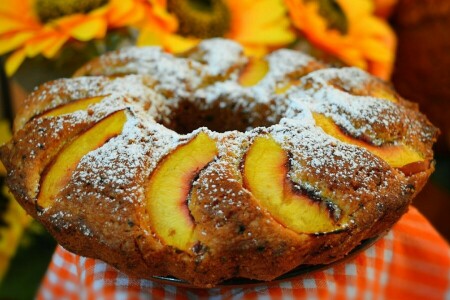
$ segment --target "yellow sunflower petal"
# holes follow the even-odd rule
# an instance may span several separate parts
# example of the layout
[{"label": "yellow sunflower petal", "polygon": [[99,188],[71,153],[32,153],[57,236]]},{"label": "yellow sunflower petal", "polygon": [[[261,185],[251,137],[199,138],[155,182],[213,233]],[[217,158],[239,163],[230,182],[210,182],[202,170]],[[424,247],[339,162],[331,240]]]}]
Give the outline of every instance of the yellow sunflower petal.
[{"label": "yellow sunflower petal", "polygon": [[[286,9],[281,1],[271,0],[262,0],[258,1],[251,1],[254,3],[250,8],[249,6],[249,11],[240,11],[240,13],[246,15],[246,19],[249,23],[253,23],[253,26],[248,26],[255,28],[278,21],[286,14]],[[238,1],[240,0],[233,0]]]},{"label": "yellow sunflower petal", "polygon": [[46,46],[42,53],[46,58],[50,58],[54,57],[69,38],[69,36],[61,33],[57,36],[53,36],[53,41]]},{"label": "yellow sunflower petal", "polygon": [[394,34],[392,30],[386,22],[380,19],[372,17],[367,17],[361,20],[360,19],[358,26],[354,26],[352,29],[352,34],[356,34],[368,36],[369,35],[386,36],[390,36],[394,37]]},{"label": "yellow sunflower petal", "polygon": [[133,0],[113,0],[110,2],[110,6],[107,17],[108,17],[108,23],[110,27],[120,27],[137,23],[144,18],[145,14],[143,5]]},{"label": "yellow sunflower petal", "polygon": [[243,43],[275,45],[286,44],[294,40],[295,36],[290,30],[290,23],[286,15],[287,11],[282,1],[274,0],[251,1],[229,0],[227,2],[232,12],[232,27],[227,37],[237,40]]},{"label": "yellow sunflower petal", "polygon": [[22,49],[17,50],[6,59],[5,66],[5,71],[7,75],[8,76],[12,76],[17,70],[24,60],[26,56],[25,48],[20,48]]},{"label": "yellow sunflower petal", "polygon": [[348,65],[357,67],[366,70],[367,68],[367,62],[359,49],[352,47],[341,47],[343,48],[339,48],[333,52],[329,52],[335,55],[345,63]]},{"label": "yellow sunflower petal", "polygon": [[373,39],[365,39],[359,41],[360,47],[366,58],[370,60],[388,62],[393,60],[393,57],[391,49],[390,49],[384,44],[377,40]]},{"label": "yellow sunflower petal", "polygon": [[372,14],[374,10],[374,5],[373,0],[357,0],[359,1],[351,0],[337,0],[338,3],[345,13],[347,18],[352,19],[356,21],[359,21],[361,17],[366,17],[372,15]]},{"label": "yellow sunflower petal", "polygon": [[105,21],[101,19],[91,19],[82,23],[75,27],[71,31],[71,35],[75,38],[81,41],[87,41],[96,38],[102,38],[106,35],[107,25]]},{"label": "yellow sunflower petal", "polygon": [[[34,5],[36,0],[18,0],[12,5],[10,1],[0,1],[0,55],[20,48],[22,50],[12,55],[9,61],[9,71],[14,72],[23,60],[23,49],[25,45],[25,56],[32,57],[42,53],[45,57],[53,57],[67,40],[71,38],[84,42],[93,39],[105,37],[107,29],[115,27],[125,26],[138,21],[145,16],[143,7],[150,6],[143,0],[111,0],[106,4],[86,14],[74,14],[62,17],[44,24],[39,21],[34,11]],[[54,31],[49,33],[49,28]],[[115,24],[109,23],[111,20]],[[115,6],[112,5],[114,1]]]},{"label": "yellow sunflower petal", "polygon": [[176,18],[171,14],[167,10],[166,3],[162,7],[160,3],[153,4],[154,1],[148,0],[150,3],[150,5],[143,5],[144,11],[144,17],[142,21],[139,25],[140,28],[155,28],[153,29],[159,31],[162,33],[172,34],[177,30],[178,26],[178,22]]},{"label": "yellow sunflower petal", "polygon": [[85,15],[85,16],[100,17],[104,17],[108,12],[110,8],[110,5],[108,1],[108,4],[98,7],[86,14]]},{"label": "yellow sunflower petal", "polygon": [[293,32],[287,31],[282,28],[274,27],[268,27],[267,29],[256,32],[251,35],[231,36],[230,37],[242,43],[247,44],[245,43],[252,44],[265,44],[270,46],[274,46],[286,44],[294,40],[295,36]]},{"label": "yellow sunflower petal", "polygon": [[173,53],[180,53],[188,50],[195,46],[199,41],[198,39],[188,38],[183,37],[175,34],[168,34],[160,31],[156,31],[151,28],[147,27],[147,28],[142,29],[137,41],[137,45],[142,46],[149,46],[160,45],[166,50]]},{"label": "yellow sunflower petal", "polygon": [[151,28],[146,27],[146,28],[141,29],[137,41],[137,45],[140,46],[148,46],[161,45],[163,40],[162,34],[157,32]]},{"label": "yellow sunflower petal", "polygon": [[295,26],[299,29],[302,29],[304,26],[304,20],[305,22],[303,15],[304,15],[305,7],[304,3],[300,0],[285,0],[285,3],[288,9],[291,20]]},{"label": "yellow sunflower petal", "polygon": [[17,48],[22,46],[26,41],[33,37],[35,33],[31,31],[25,31],[23,32],[17,32],[19,33],[1,35],[0,38],[0,55],[11,51]]},{"label": "yellow sunflower petal", "polygon": [[76,39],[82,41],[87,41],[96,38],[102,38],[105,36],[107,27],[106,20],[101,17],[97,17],[86,15],[78,14],[62,17],[51,24],[59,31],[63,33],[67,34]]},{"label": "yellow sunflower petal", "polygon": [[136,4],[135,1],[131,0],[111,0],[110,3],[111,7],[109,13],[110,13],[114,16],[122,16],[128,14],[131,10],[135,8]]},{"label": "yellow sunflower petal", "polygon": [[376,73],[375,75],[382,74],[383,78],[391,72],[395,48],[395,37],[392,31],[386,22],[373,15],[374,7],[372,0],[362,0],[358,1],[346,0],[336,0],[344,12],[347,18],[349,29],[347,33],[343,34],[336,30],[329,29],[326,20],[319,13],[319,8],[318,3],[314,1],[296,0],[285,0],[291,17],[295,26],[301,31],[302,35],[308,39],[311,44],[327,53],[336,57],[347,64],[359,67]]},{"label": "yellow sunflower petal", "polygon": [[391,62],[387,63],[379,62],[377,63],[373,63],[368,66],[367,70],[372,74],[381,78],[388,81],[392,74],[393,69],[393,65]]},{"label": "yellow sunflower petal", "polygon": [[175,34],[165,35],[163,42],[164,48],[173,53],[179,53],[184,52],[192,48],[199,43],[200,40],[192,38],[186,38]]},{"label": "yellow sunflower petal", "polygon": [[14,31],[15,32],[19,32],[25,30],[38,29],[40,26],[39,22],[33,14],[32,2],[33,0],[21,0],[13,2],[13,5],[11,1],[0,1],[0,34]]},{"label": "yellow sunflower petal", "polygon": [[253,45],[247,44],[244,49],[244,54],[247,56],[255,57],[257,58],[261,58],[265,55],[267,54],[267,47],[260,45]]},{"label": "yellow sunflower petal", "polygon": [[153,12],[158,19],[161,20],[164,25],[164,26],[169,32],[173,32],[177,30],[178,26],[178,22],[176,18],[172,14],[168,13],[166,9],[163,6],[159,5],[154,5],[153,8]]},{"label": "yellow sunflower petal", "polygon": [[26,16],[31,15],[33,10],[32,8],[34,1],[35,0],[21,0],[19,1],[14,1],[14,4],[11,3],[11,1],[0,1],[0,12],[15,15],[19,15]]},{"label": "yellow sunflower petal", "polygon": [[28,22],[24,20],[5,15],[4,15],[0,13],[0,35],[3,34],[13,32],[18,32],[18,31],[34,29],[36,28],[36,24],[32,22]]},{"label": "yellow sunflower petal", "polygon": [[54,32],[51,28],[47,28],[47,29],[42,31],[37,34],[26,43],[25,48],[27,57],[33,57],[41,53],[43,49],[53,42],[52,36]]}]

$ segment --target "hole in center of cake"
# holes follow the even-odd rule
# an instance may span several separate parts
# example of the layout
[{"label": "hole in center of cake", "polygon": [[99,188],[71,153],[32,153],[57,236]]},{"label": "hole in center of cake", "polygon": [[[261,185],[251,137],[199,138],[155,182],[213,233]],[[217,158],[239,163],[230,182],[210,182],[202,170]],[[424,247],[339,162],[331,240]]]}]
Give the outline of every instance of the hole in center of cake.
[{"label": "hole in center of cake", "polygon": [[[171,110],[170,114],[167,118],[163,118],[158,122],[180,134],[187,134],[201,127],[206,127],[212,131],[223,132],[235,130],[243,132],[250,130],[256,127],[268,127],[279,122],[280,117],[273,114],[265,107],[255,107],[250,110],[248,108],[244,109],[236,103],[216,102],[203,108],[190,101],[181,101],[177,107]],[[169,121],[163,121],[164,119]]]}]

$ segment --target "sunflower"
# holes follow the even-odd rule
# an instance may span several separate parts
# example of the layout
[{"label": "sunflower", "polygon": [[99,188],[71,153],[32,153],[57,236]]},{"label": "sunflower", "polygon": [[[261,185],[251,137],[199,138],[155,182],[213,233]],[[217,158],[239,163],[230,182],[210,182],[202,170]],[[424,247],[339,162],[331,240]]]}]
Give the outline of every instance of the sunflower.
[{"label": "sunflower", "polygon": [[138,45],[161,45],[167,50],[174,53],[185,51],[197,44],[202,39],[216,37],[223,37],[232,39],[244,45],[247,54],[262,55],[271,49],[287,45],[295,40],[295,35],[291,30],[286,8],[281,0],[262,0],[258,1],[248,0],[168,0],[162,8],[176,17],[178,21],[178,26],[170,30],[162,28],[155,30],[154,26],[144,26],[141,30],[138,40]]},{"label": "sunflower", "polygon": [[155,26],[173,28],[176,24],[176,20],[168,14],[161,10],[156,0],[44,0],[18,0],[12,5],[10,1],[0,1],[0,55],[13,51],[6,61],[5,68],[8,75],[12,75],[26,58],[32,58],[40,54],[47,58],[54,58],[63,45],[70,41],[86,42],[95,39],[103,39],[108,30],[137,24],[150,15]]},{"label": "sunflower", "polygon": [[335,57],[348,65],[356,66],[384,79],[388,79],[391,75],[394,59],[396,42],[394,33],[385,21],[374,15],[374,6],[372,0],[361,0],[357,1],[347,0],[285,0],[293,22],[303,36],[314,46]]}]

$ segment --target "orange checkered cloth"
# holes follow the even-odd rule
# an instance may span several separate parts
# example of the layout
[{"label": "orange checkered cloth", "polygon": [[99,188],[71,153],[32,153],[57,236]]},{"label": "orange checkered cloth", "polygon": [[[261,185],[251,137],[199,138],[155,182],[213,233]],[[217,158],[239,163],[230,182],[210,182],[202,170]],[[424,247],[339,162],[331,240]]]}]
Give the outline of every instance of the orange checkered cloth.
[{"label": "orange checkered cloth", "polygon": [[271,284],[237,287],[225,287],[209,289],[194,289],[160,283],[148,280],[131,278],[99,260],[78,256],[58,247],[37,295],[37,299],[242,299],[269,299],[304,298],[337,299],[450,299],[450,246],[435,230],[430,224],[415,208],[411,207],[408,213],[395,225],[391,231],[373,245],[350,260],[334,265],[323,271],[314,272],[292,279]]}]

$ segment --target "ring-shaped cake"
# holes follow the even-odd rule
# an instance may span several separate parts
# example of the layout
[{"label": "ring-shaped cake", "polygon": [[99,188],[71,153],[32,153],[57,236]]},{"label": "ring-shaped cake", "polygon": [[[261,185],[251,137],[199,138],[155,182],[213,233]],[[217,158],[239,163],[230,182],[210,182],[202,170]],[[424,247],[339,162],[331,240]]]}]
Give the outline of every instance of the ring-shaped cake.
[{"label": "ring-shaped cake", "polygon": [[0,157],[8,171],[7,183],[17,199],[30,214],[44,224],[62,246],[80,255],[102,259],[130,275],[142,278],[170,275],[207,288],[232,277],[270,280],[302,264],[326,264],[340,259],[364,240],[386,231],[399,219],[433,170],[433,145],[439,132],[414,105],[398,96],[389,85],[355,68],[331,68],[302,53],[291,50],[278,50],[261,59],[246,58],[240,45],[224,39],[205,40],[191,51],[177,56],[166,53],[157,47],[125,49],[105,55],[89,63],[78,71],[75,78],[58,80],[42,85],[31,94],[15,121],[13,139],[0,149]]}]

